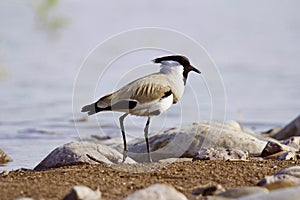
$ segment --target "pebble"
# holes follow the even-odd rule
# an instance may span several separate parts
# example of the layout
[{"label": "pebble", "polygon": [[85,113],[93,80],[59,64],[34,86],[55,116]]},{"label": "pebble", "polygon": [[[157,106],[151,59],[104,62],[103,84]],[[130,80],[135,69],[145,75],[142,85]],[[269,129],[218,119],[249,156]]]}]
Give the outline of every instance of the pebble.
[{"label": "pebble", "polygon": [[12,161],[12,160],[0,147],[0,164],[2,164],[6,163],[10,161]]},{"label": "pebble", "polygon": [[140,200],[144,199],[151,200],[187,200],[186,196],[183,194],[179,192],[174,188],[170,186],[163,184],[155,184],[148,187],[137,191],[132,194],[131,194],[124,199],[125,200]]},{"label": "pebble", "polygon": [[2,173],[3,178],[4,177],[8,176],[10,172],[8,170],[4,170]]},{"label": "pebble", "polygon": [[225,190],[222,185],[218,184],[216,185],[211,185],[203,187],[195,187],[197,188],[193,189],[192,194],[195,195],[201,195],[203,196],[214,195],[221,192],[224,192]]},{"label": "pebble", "polygon": [[74,186],[71,190],[63,199],[64,200],[101,200],[101,191],[100,193],[99,189],[93,190],[85,186]]},{"label": "pebble", "polygon": [[242,151],[243,150],[224,148],[211,148],[209,149],[201,149],[198,153],[193,159],[193,161],[198,160],[229,160],[233,161],[242,160],[248,160],[249,155],[248,152]]}]

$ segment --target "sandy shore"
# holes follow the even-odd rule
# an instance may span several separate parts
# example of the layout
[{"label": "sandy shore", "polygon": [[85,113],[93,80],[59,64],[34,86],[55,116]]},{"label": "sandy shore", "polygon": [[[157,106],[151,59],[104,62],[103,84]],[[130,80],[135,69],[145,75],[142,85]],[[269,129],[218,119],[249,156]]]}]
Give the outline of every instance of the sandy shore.
[{"label": "sandy shore", "polygon": [[[156,183],[165,183],[171,185],[184,194],[190,199],[202,199],[191,194],[192,190],[196,187],[200,187],[209,184],[220,184],[226,188],[230,188],[242,186],[255,186],[264,176],[273,174],[283,169],[291,166],[300,165],[300,161],[208,161],[180,162],[172,163],[152,172],[134,173],[121,171],[130,169],[133,166],[127,164],[117,165],[113,168],[108,165],[80,165],[64,167],[43,171],[21,170],[13,171],[8,174],[2,173],[0,176],[0,192],[2,200],[20,197],[32,197],[36,199],[62,199],[74,185],[82,185],[87,186],[93,189],[99,188],[102,193],[103,199],[121,199],[135,191]],[[135,164],[134,167],[142,170],[150,168],[156,168],[159,163],[151,164]]]}]

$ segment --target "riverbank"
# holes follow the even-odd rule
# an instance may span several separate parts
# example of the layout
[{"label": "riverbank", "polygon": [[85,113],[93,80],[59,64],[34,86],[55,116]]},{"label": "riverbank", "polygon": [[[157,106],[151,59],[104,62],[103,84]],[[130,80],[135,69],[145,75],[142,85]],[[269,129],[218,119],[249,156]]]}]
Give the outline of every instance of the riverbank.
[{"label": "riverbank", "polygon": [[[5,172],[0,175],[0,181],[1,185],[0,189],[1,199],[6,200],[21,197],[31,197],[35,199],[62,199],[70,190],[74,186],[79,185],[83,185],[94,189],[99,188],[102,194],[102,199],[121,199],[138,190],[156,183],[163,183],[171,185],[180,192],[186,195],[188,199],[200,199],[204,197],[191,194],[195,188],[219,184],[227,189],[244,186],[255,186],[264,176],[271,175],[285,168],[297,165],[300,165],[300,161],[274,161],[270,160],[260,161],[251,161],[206,161],[184,162],[175,162],[165,166],[161,169],[150,172],[138,173],[132,173],[121,171],[134,166],[143,169],[153,165],[157,165],[157,163],[149,164],[122,164],[114,165],[114,169],[108,165],[104,164],[92,165],[82,165],[68,166],[52,169],[45,171],[26,171],[20,170],[9,172]],[[116,169],[117,165],[121,170]]]}]

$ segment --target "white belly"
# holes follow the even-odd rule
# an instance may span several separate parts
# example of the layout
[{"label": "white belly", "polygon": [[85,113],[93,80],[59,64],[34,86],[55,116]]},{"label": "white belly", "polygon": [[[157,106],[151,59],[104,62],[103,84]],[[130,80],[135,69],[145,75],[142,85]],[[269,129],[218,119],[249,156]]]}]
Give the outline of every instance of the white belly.
[{"label": "white belly", "polygon": [[167,110],[173,103],[173,94],[171,94],[171,95],[165,98],[142,104],[138,104],[135,108],[130,111],[130,114],[141,116],[157,115]]}]

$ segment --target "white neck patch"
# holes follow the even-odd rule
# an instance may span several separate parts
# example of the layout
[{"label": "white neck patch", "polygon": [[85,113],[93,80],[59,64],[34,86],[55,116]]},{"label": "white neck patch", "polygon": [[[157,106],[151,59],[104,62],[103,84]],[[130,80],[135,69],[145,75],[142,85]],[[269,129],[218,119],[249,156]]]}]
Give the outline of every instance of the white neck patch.
[{"label": "white neck patch", "polygon": [[176,61],[169,60],[167,61],[161,61],[161,63],[162,65],[171,67],[174,66],[180,66],[181,64],[180,63]]},{"label": "white neck patch", "polygon": [[174,61],[162,61],[161,63],[161,67],[160,72],[166,74],[171,74],[176,75],[174,74],[182,76],[183,74],[184,69],[182,65],[178,62]]}]

